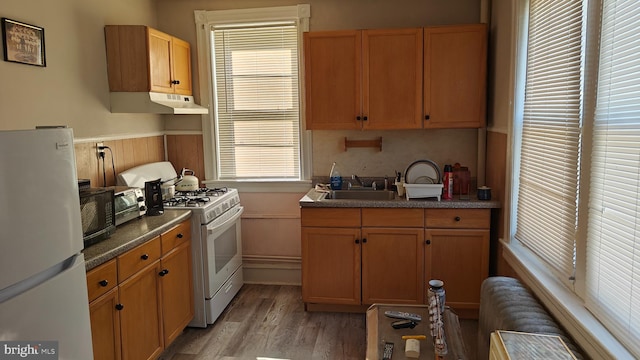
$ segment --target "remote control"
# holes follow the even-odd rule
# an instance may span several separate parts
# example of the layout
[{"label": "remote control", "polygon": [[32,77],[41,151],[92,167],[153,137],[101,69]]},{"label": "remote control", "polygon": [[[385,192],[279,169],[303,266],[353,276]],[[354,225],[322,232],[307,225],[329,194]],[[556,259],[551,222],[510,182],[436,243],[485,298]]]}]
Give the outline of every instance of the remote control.
[{"label": "remote control", "polygon": [[384,346],[382,357],[382,360],[391,360],[393,352],[394,344],[389,342],[386,342]]},{"label": "remote control", "polygon": [[391,326],[395,329],[410,328],[413,329],[417,324],[417,323],[411,320],[398,320],[393,322],[392,321]]},{"label": "remote control", "polygon": [[418,314],[405,312],[395,311],[385,311],[385,314],[387,317],[401,319],[416,321],[421,321],[421,316]]}]

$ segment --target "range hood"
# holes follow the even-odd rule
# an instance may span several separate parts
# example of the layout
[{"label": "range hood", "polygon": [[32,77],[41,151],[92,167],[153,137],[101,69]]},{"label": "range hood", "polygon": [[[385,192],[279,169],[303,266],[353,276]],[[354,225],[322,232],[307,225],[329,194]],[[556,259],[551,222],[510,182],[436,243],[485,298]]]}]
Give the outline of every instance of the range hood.
[{"label": "range hood", "polygon": [[170,94],[151,92],[110,92],[111,113],[141,113],[164,114],[208,114],[208,108],[195,104],[193,96]]}]

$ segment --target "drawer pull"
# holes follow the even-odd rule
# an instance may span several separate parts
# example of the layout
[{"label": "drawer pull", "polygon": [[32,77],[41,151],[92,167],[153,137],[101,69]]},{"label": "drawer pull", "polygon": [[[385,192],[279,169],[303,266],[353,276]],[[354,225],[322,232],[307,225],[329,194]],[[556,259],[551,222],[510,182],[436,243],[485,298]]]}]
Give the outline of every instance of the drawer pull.
[{"label": "drawer pull", "polygon": [[169,270],[168,269],[164,269],[160,272],[159,273],[160,276],[164,276],[168,274],[169,272]]},{"label": "drawer pull", "polygon": [[457,222],[458,222],[462,219],[458,216],[457,216],[453,219]]},{"label": "drawer pull", "polygon": [[144,254],[139,257],[143,260],[147,260],[149,259],[149,255],[148,254]]},{"label": "drawer pull", "polygon": [[122,304],[118,304],[115,306],[116,310],[122,310],[124,307],[124,305]]},{"label": "drawer pull", "polygon": [[100,286],[105,287],[108,285],[108,280],[101,280],[99,283]]},{"label": "drawer pull", "polygon": [[183,238],[183,234],[182,233],[178,233],[180,234],[177,234],[177,238],[182,239]]}]

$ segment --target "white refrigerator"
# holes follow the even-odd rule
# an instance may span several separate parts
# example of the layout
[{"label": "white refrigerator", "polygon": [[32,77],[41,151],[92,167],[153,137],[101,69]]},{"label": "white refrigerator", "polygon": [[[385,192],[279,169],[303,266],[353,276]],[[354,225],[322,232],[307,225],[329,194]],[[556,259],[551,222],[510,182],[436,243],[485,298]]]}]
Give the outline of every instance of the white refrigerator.
[{"label": "white refrigerator", "polygon": [[78,360],[93,359],[85,269],[79,199],[72,130],[67,128],[0,131],[0,358],[10,358],[11,352],[56,351],[58,356],[51,359]]}]

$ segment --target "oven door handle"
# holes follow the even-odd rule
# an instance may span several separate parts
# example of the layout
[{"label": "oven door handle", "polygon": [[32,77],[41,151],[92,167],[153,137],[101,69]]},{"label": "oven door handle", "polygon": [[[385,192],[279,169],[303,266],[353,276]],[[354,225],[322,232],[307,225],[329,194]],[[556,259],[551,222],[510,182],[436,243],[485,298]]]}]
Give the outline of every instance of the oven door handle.
[{"label": "oven door handle", "polygon": [[207,233],[210,235],[214,233],[216,231],[221,228],[224,228],[226,225],[236,221],[242,214],[244,210],[244,206],[237,206],[237,212],[230,217],[230,218],[219,224],[213,224],[207,225]]}]

